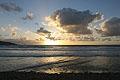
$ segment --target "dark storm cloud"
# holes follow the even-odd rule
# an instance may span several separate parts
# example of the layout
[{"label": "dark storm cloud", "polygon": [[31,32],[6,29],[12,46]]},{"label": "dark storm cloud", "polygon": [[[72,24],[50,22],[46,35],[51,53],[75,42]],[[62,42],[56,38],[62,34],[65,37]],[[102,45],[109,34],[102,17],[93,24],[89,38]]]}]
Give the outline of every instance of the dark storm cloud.
[{"label": "dark storm cloud", "polygon": [[39,23],[37,22],[34,24],[39,25]]},{"label": "dark storm cloud", "polygon": [[24,10],[22,8],[18,6],[14,3],[0,3],[0,9],[4,10],[8,12],[14,11],[17,12],[22,12]]},{"label": "dark storm cloud", "polygon": [[57,23],[57,27],[61,27],[63,29],[68,33],[77,34],[91,34],[92,32],[92,30],[90,28],[92,22],[98,22],[96,21],[101,20],[103,19],[103,15],[99,14],[101,13],[92,14],[89,10],[83,11],[78,11],[74,9],[68,8],[64,8],[60,10],[58,10],[52,14],[49,18],[51,19],[47,20],[51,22],[52,20],[56,25]]},{"label": "dark storm cloud", "polygon": [[39,28],[41,29],[37,30],[38,35],[40,33],[52,33],[46,30],[43,29],[45,28]]},{"label": "dark storm cloud", "polygon": [[47,39],[54,40],[56,38],[52,37],[51,36],[51,32],[47,30],[43,29],[45,28],[40,28],[39,31],[38,29],[36,33],[43,36]]},{"label": "dark storm cloud", "polygon": [[33,13],[26,13],[28,14],[24,17],[21,18],[24,20],[33,20],[35,17]]},{"label": "dark storm cloud", "polygon": [[100,24],[100,30],[99,28],[95,28],[95,29],[97,32],[98,33],[102,35],[103,36],[120,36],[120,18],[114,17],[112,17],[108,19],[107,20]]}]

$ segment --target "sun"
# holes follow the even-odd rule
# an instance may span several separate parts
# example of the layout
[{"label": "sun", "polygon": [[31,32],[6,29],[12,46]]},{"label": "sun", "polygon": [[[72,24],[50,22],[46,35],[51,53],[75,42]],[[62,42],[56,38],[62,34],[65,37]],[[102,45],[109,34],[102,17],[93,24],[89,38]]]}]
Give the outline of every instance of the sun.
[{"label": "sun", "polygon": [[59,45],[59,41],[47,40],[45,42],[46,45]]}]

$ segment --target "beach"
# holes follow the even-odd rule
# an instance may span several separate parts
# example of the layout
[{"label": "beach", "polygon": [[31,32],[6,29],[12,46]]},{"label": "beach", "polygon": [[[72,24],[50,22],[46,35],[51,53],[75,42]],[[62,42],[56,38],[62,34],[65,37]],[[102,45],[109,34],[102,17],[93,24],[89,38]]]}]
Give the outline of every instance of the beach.
[{"label": "beach", "polygon": [[119,59],[120,53],[120,46],[33,46],[35,45],[29,46],[25,46],[16,45],[12,46],[1,46],[0,49],[0,80],[112,80],[114,79],[119,80],[120,78],[120,57]]},{"label": "beach", "polygon": [[54,74],[41,73],[31,72],[33,71],[29,72],[0,72],[0,80],[120,80],[120,73],[86,73],[88,72],[82,73],[68,73]]}]

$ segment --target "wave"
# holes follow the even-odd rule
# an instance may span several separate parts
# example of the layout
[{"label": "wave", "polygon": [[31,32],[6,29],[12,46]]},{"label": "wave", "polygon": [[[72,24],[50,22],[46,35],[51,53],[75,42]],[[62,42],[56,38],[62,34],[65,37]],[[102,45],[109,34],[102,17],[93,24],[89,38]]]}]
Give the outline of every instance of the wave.
[{"label": "wave", "polygon": [[80,54],[82,55],[78,54],[80,55],[0,55],[0,57],[120,57],[120,54]]},{"label": "wave", "polygon": [[120,48],[0,48],[1,52],[3,50],[12,50],[25,51],[120,51]]},{"label": "wave", "polygon": [[117,46],[91,46],[89,45],[90,46],[87,45],[81,46],[79,45],[80,46],[76,45],[72,46],[74,45],[70,46],[67,45],[63,46],[59,46],[55,45],[57,46],[53,46],[39,45],[12,45],[8,46],[2,45],[4,46],[0,46],[0,50],[2,51],[5,50],[14,50],[29,51],[120,51],[120,46],[116,45]]},{"label": "wave", "polygon": [[43,45],[45,46],[35,45],[28,45],[30,46],[24,45],[12,45],[10,46],[0,46],[0,57],[93,57],[98,56],[113,57],[119,57],[120,55],[120,46],[76,46],[78,45],[72,46],[49,46]]}]

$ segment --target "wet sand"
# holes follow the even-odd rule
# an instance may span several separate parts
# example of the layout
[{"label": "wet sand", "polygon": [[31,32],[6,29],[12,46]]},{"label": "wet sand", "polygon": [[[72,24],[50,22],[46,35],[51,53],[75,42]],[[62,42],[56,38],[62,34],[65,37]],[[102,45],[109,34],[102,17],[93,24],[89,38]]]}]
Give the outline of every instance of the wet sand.
[{"label": "wet sand", "polygon": [[41,73],[37,73],[32,71],[30,72],[0,72],[0,80],[120,80],[120,73],[86,73],[88,72],[82,73],[68,73],[54,74]]}]

